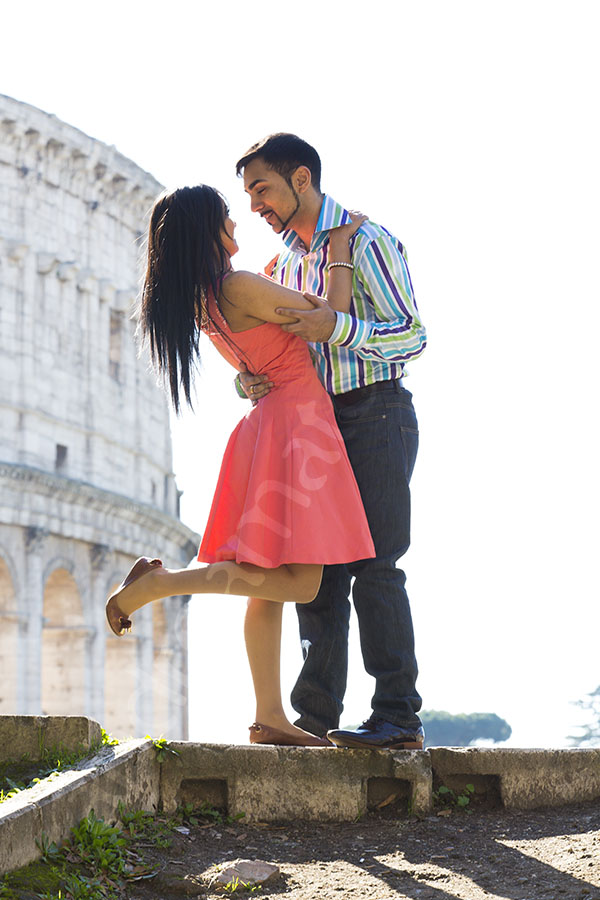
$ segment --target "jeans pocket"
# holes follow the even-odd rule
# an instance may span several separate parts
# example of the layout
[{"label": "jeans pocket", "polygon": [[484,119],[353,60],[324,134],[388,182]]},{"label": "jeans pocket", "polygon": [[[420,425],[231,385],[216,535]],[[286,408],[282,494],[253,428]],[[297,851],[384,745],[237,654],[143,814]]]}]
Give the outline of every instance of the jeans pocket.
[{"label": "jeans pocket", "polygon": [[404,449],[405,473],[407,482],[410,482],[417,456],[419,440],[419,434],[418,429],[409,426],[401,425],[399,427],[400,440]]},{"label": "jeans pocket", "polygon": [[386,418],[386,410],[385,406],[378,397],[375,395],[358,401],[357,403],[337,408],[336,413],[337,420],[340,425],[346,424],[351,425],[355,423],[375,422]]}]

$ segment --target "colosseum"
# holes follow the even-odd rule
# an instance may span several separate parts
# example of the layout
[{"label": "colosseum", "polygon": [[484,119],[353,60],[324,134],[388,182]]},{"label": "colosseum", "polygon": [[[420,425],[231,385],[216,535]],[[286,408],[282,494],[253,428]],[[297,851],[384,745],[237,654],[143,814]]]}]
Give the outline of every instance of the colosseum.
[{"label": "colosseum", "polygon": [[135,342],[135,304],[140,277],[140,261],[147,211],[162,186],[122,154],[39,109],[0,94],[0,400],[2,423],[0,434],[0,714],[87,714],[116,736],[164,734],[172,738],[187,738],[187,597],[173,597],[140,610],[132,634],[120,640],[108,633],[104,615],[105,597],[140,553],[160,556],[168,566],[186,565],[195,553],[198,537],[178,519],[179,495],[173,473],[167,400]]}]

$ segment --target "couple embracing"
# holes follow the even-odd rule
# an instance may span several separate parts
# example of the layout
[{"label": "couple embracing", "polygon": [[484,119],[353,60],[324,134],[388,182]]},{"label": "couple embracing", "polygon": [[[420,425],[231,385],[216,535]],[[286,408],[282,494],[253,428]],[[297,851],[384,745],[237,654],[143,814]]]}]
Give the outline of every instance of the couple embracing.
[{"label": "couple embracing", "polygon": [[[142,294],[141,321],[156,367],[167,376],[175,409],[190,398],[192,370],[197,358],[199,333],[203,330],[238,373],[238,390],[254,404],[230,437],[198,557],[201,566],[170,571],[157,559],[140,558],[106,604],[110,629],[121,636],[131,627],[131,615],[144,604],[170,595],[216,593],[248,596],[245,638],[256,697],[256,721],[250,728],[250,742],[286,745],[416,749],[423,747],[412,620],[403,571],[395,565],[409,547],[410,504],[409,484],[419,441],[411,395],[403,386],[406,363],[422,354],[427,341],[414,298],[403,247],[394,236],[359,213],[351,213],[320,189],[321,165],[317,150],[293,134],[274,134],[255,145],[236,163],[252,207],[283,239],[283,250],[269,266],[269,277],[232,269],[231,258],[238,249],[225,198],[207,185],[176,190],[157,199],[151,214],[146,275]],[[371,716],[357,729],[339,730],[347,674],[350,595],[357,611],[364,668],[376,679]],[[292,725],[283,711],[280,684],[281,615],[284,602],[296,602],[304,663],[290,699],[300,718]]]}]

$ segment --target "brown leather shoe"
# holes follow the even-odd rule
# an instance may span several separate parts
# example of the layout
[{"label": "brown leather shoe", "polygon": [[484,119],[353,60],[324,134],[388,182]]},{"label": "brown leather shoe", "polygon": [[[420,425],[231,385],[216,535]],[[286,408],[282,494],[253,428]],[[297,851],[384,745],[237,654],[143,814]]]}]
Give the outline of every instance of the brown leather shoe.
[{"label": "brown leather shoe", "polygon": [[118,605],[118,599],[127,587],[154,568],[162,566],[161,560],[157,559],[149,559],[145,557],[141,557],[134,564],[121,584],[109,597],[106,604],[106,615],[109,626],[116,636],[121,636],[131,630],[132,625],[131,621],[121,610]]},{"label": "brown leather shoe", "polygon": [[277,729],[258,723],[254,723],[250,728],[250,744],[267,744],[283,746],[329,747],[333,746],[327,739],[317,737],[305,731],[305,735],[291,735]]}]

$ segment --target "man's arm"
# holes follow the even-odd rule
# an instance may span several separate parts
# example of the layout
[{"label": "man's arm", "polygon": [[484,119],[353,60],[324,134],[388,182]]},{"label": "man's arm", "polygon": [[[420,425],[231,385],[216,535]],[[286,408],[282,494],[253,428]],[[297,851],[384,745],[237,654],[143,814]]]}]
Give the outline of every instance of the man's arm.
[{"label": "man's arm", "polygon": [[287,331],[297,334],[307,341],[332,343],[348,348],[364,359],[379,359],[388,362],[404,362],[415,359],[422,354],[426,346],[426,332],[417,309],[407,265],[397,241],[384,233],[355,247],[353,258],[356,279],[367,311],[367,318],[360,319],[349,313],[335,312],[316,297],[304,294],[316,308],[308,311],[289,309],[285,312],[296,317],[297,322],[281,326]]},{"label": "man's arm", "polygon": [[379,359],[388,362],[406,362],[421,356],[426,346],[426,332],[416,305],[411,280],[406,261],[396,240],[385,233],[372,240],[355,255],[355,274],[366,306],[374,308],[374,320],[359,319],[348,313],[336,313],[336,323],[328,342],[351,349],[362,359]]}]

